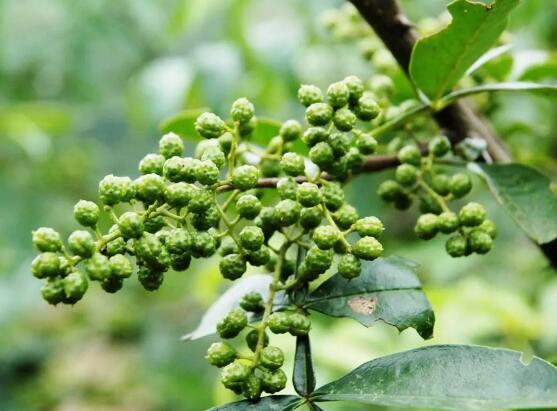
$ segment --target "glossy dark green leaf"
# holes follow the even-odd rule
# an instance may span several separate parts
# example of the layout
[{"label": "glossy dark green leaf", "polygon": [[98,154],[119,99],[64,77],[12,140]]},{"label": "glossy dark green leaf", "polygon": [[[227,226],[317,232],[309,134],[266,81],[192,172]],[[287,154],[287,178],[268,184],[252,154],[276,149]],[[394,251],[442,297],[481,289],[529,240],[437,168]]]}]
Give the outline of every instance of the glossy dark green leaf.
[{"label": "glossy dark green leaf", "polygon": [[532,168],[521,164],[470,164],[469,168],[484,178],[498,201],[504,206],[515,221],[526,233],[530,237],[539,244],[547,243],[557,238],[557,195],[551,190],[549,178]]},{"label": "glossy dark green leaf", "polygon": [[305,307],[335,317],[351,317],[366,326],[371,326],[374,322],[381,320],[395,327],[401,331],[409,327],[415,328],[422,338],[428,339],[432,336],[435,319],[431,305],[422,291],[420,282],[416,274],[417,266],[414,262],[400,257],[392,256],[384,259],[380,258],[371,262],[363,262],[361,275],[353,280],[347,280],[337,274],[326,281],[308,296]]},{"label": "glossy dark green leaf", "polygon": [[458,345],[440,345],[421,348],[376,359],[362,365],[341,378],[316,390],[313,396],[316,401],[354,401],[369,404],[393,406],[423,407],[429,409],[456,409],[479,410],[541,408],[557,407],[557,368],[536,356],[528,365],[521,361],[521,353],[503,349]]},{"label": "glossy dark green leaf", "polygon": [[441,97],[443,93],[452,88],[472,65],[493,46],[506,27],[510,11],[518,4],[518,0],[498,0],[491,4],[486,4],[464,0],[455,0],[447,6],[452,18],[451,23],[444,29],[437,33],[418,40],[413,50],[409,70],[412,78],[420,90],[424,92],[430,99],[435,101]]},{"label": "glossy dark green leaf", "polygon": [[307,396],[312,393],[315,388],[316,383],[312,360],[310,341],[309,336],[298,336],[296,340],[296,347],[293,376],[293,384],[296,392],[302,396]]},{"label": "glossy dark green leaf", "polygon": [[206,108],[199,108],[195,109],[191,109],[185,110],[167,119],[161,123],[159,127],[160,131],[164,133],[173,132],[181,136],[182,138],[193,141],[200,141],[202,138],[195,129],[195,122],[198,116],[207,111],[210,110]]},{"label": "glossy dark green leaf", "polygon": [[273,411],[291,411],[298,407],[303,401],[300,397],[289,395],[276,395],[265,397],[256,402],[246,400],[227,404],[222,406],[212,408],[207,411],[244,411],[255,410],[260,411],[264,410]]}]

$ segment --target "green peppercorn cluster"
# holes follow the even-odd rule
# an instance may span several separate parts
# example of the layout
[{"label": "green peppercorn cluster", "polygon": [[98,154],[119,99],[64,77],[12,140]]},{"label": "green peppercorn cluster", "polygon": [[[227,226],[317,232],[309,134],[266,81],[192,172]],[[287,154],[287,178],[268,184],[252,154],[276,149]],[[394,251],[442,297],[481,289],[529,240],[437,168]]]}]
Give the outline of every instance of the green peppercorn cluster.
[{"label": "green peppercorn cluster", "polygon": [[410,208],[413,202],[417,199],[421,213],[414,228],[417,237],[424,240],[430,240],[440,233],[450,235],[446,242],[446,252],[453,257],[462,257],[473,253],[484,254],[491,250],[496,233],[495,224],[489,219],[483,206],[474,202],[467,203],[457,212],[450,211],[448,204],[464,197],[472,190],[472,181],[466,172],[457,172],[451,175],[445,172],[444,162],[453,153],[450,141],[444,136],[439,136],[430,140],[427,149],[428,154],[424,155],[416,145],[407,145],[398,150],[398,159],[401,164],[395,169],[395,180],[385,180],[378,188],[378,194],[384,200],[393,204],[395,208],[402,210]]}]

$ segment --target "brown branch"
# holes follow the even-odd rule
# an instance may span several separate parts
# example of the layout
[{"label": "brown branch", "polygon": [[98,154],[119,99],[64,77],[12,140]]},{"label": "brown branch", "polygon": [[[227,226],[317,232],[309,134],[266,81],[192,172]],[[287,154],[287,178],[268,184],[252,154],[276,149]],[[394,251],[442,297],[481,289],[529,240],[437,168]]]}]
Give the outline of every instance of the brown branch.
[{"label": "brown branch", "polygon": [[[408,74],[411,53],[418,36],[412,24],[401,10],[398,0],[350,0],[355,6],[385,44],[404,71]],[[496,135],[488,124],[464,101],[459,101],[447,107],[434,115],[436,121],[453,143],[459,142],[468,137],[481,137],[486,141],[488,153],[493,161],[505,163],[512,161],[509,153],[502,142]],[[539,246],[553,267],[557,269],[557,239],[549,243]]]}]

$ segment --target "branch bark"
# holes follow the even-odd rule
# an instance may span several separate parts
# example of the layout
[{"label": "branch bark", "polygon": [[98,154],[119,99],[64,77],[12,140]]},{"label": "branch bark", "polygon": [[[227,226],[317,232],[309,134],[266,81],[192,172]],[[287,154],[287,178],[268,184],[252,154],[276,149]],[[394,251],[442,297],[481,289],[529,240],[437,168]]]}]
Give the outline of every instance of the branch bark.
[{"label": "branch bark", "polygon": [[[403,13],[398,0],[350,0],[359,11],[363,18],[367,21],[389,50],[407,75],[412,51],[418,37],[417,33],[409,19]],[[487,122],[474,112],[470,105],[463,101],[458,101],[434,115],[436,121],[454,144],[468,137],[481,137],[486,141],[488,153],[493,161],[503,163],[512,161],[508,151]],[[557,268],[557,239],[549,243],[539,246],[554,268]]]}]

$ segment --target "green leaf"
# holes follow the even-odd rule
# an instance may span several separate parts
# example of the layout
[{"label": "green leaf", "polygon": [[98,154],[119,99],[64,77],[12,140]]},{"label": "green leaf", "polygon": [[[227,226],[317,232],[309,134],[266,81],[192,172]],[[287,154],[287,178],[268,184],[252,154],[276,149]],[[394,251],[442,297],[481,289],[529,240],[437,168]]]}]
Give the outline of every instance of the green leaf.
[{"label": "green leaf", "polygon": [[498,202],[505,207],[515,221],[526,233],[530,237],[539,244],[547,243],[557,238],[557,196],[551,189],[549,178],[532,168],[521,164],[477,164],[471,163],[469,166],[470,170],[478,174],[485,179]]},{"label": "green leaf", "polygon": [[160,124],[159,128],[162,133],[174,132],[183,138],[193,141],[200,141],[202,139],[195,129],[195,122],[198,116],[210,109],[205,108],[197,108],[195,109],[187,109],[165,120]]},{"label": "green leaf", "polygon": [[198,327],[190,333],[183,336],[181,340],[194,340],[216,333],[216,324],[220,321],[233,309],[239,306],[239,302],[244,295],[250,292],[258,292],[266,299],[269,291],[269,287],[272,281],[272,277],[268,275],[259,274],[244,277],[238,281],[219,297],[215,303],[209,308],[202,318]]},{"label": "green leaf", "polygon": [[490,5],[464,0],[456,0],[448,5],[448,9],[452,17],[452,22],[443,30],[430,36],[418,40],[414,47],[411,58],[409,70],[412,78],[420,90],[424,92],[431,100],[435,101],[441,97],[444,92],[452,88],[472,65],[477,60],[492,47],[506,26],[510,11],[518,4],[519,0],[499,0]]},{"label": "green leaf", "polygon": [[308,296],[304,307],[335,317],[350,317],[369,327],[376,321],[381,320],[395,327],[401,331],[409,327],[415,328],[422,338],[426,339],[432,336],[435,319],[431,305],[422,291],[420,282],[416,275],[417,265],[412,261],[398,257],[392,256],[385,259],[380,258],[372,262],[363,262],[361,275],[354,279],[348,280],[337,274],[322,284]]},{"label": "green leaf", "polygon": [[249,410],[288,411],[294,410],[296,408],[304,401],[300,397],[289,395],[274,395],[261,398],[259,401],[255,402],[246,400],[227,404],[222,406],[210,408],[208,411],[242,411]]},{"label": "green leaf", "polygon": [[530,65],[520,74],[520,80],[529,81],[539,81],[547,79],[557,79],[557,53],[553,53],[548,55],[545,61],[544,61]]},{"label": "green leaf", "polygon": [[421,348],[375,359],[362,365],[341,378],[318,389],[313,395],[315,401],[355,401],[368,404],[446,409],[484,410],[557,407],[557,368],[536,356],[529,364],[523,363],[519,352],[502,349],[460,345],[441,345]]},{"label": "green leaf", "polygon": [[513,46],[509,44],[506,44],[489,50],[485,53],[468,68],[465,73],[466,77],[470,75],[486,64],[500,56],[508,52]]},{"label": "green leaf", "polygon": [[299,395],[306,397],[313,392],[316,384],[312,360],[310,341],[309,336],[305,335],[306,336],[298,336],[296,340],[296,347],[293,377],[293,384],[296,391]]}]

